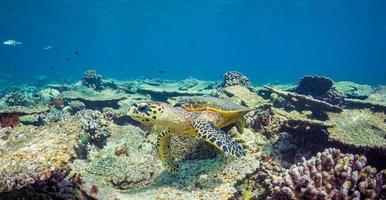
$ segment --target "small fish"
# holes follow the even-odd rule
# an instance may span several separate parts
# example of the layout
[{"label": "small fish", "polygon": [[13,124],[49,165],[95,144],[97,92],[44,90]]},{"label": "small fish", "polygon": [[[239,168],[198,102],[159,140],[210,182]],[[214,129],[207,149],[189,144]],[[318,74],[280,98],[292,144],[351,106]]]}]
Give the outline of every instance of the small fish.
[{"label": "small fish", "polygon": [[52,70],[55,70],[55,67],[51,67],[48,69]]},{"label": "small fish", "polygon": [[23,43],[13,40],[8,40],[3,42],[4,45],[13,46],[21,45]]},{"label": "small fish", "polygon": [[167,73],[163,70],[159,70],[158,73],[163,74]]},{"label": "small fish", "polygon": [[75,55],[79,55],[79,51],[75,51]]},{"label": "small fish", "polygon": [[151,98],[152,98],[150,94],[146,94],[145,96],[147,100],[151,100]]},{"label": "small fish", "polygon": [[43,51],[47,51],[52,49],[52,46],[47,46],[42,49]]},{"label": "small fish", "polygon": [[66,61],[70,61],[71,59],[70,58],[66,58]]}]

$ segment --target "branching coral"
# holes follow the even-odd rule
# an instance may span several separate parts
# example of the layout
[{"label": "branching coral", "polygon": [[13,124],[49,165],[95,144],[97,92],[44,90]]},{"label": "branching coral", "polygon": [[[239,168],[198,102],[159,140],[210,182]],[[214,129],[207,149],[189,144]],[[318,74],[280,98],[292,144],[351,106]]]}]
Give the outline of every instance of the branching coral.
[{"label": "branching coral", "polygon": [[107,125],[107,121],[103,118],[102,113],[98,111],[88,110],[83,110],[79,112],[78,112],[76,117],[79,118],[79,119],[82,124],[82,128],[81,139],[83,143],[90,143],[94,144],[98,146],[102,146],[105,144],[105,140],[110,134]]},{"label": "branching coral", "polygon": [[346,154],[341,153],[340,150],[330,148],[319,154],[309,160],[303,160],[303,162],[293,166],[280,176],[274,177],[272,183],[274,187],[272,195],[267,199],[286,199],[290,200],[301,199],[356,199],[356,200],[368,198],[369,199],[378,199],[385,194],[385,181],[386,170],[377,173],[377,169],[367,166],[367,160],[365,156]]}]

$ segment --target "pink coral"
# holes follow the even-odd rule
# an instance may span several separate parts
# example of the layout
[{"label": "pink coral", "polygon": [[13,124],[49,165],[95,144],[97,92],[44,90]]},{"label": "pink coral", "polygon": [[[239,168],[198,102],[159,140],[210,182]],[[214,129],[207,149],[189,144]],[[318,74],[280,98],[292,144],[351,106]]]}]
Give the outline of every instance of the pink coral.
[{"label": "pink coral", "polygon": [[385,194],[385,184],[386,170],[377,173],[377,169],[367,166],[367,160],[365,156],[346,154],[341,153],[340,150],[331,148],[320,153],[308,160],[303,159],[303,162],[293,166],[282,175],[273,179],[272,183],[274,188],[272,194],[268,199],[359,199],[378,199]]}]

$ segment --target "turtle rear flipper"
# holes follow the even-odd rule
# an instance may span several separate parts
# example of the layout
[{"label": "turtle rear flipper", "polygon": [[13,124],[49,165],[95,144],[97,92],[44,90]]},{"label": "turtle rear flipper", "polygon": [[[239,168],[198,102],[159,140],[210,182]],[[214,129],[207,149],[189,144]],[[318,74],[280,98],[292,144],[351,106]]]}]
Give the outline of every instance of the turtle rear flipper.
[{"label": "turtle rear flipper", "polygon": [[171,151],[170,144],[171,146],[171,137],[172,135],[170,130],[169,129],[165,129],[158,135],[157,140],[157,147],[159,156],[161,160],[167,171],[173,174],[176,174],[178,171],[179,166],[177,162],[175,161]]},{"label": "turtle rear flipper", "polygon": [[215,126],[215,124],[211,121],[200,119],[193,121],[193,127],[197,132],[198,136],[205,141],[213,145],[217,148],[224,152],[228,153],[236,157],[241,157],[245,155],[244,151],[240,145],[231,138],[223,131]]}]

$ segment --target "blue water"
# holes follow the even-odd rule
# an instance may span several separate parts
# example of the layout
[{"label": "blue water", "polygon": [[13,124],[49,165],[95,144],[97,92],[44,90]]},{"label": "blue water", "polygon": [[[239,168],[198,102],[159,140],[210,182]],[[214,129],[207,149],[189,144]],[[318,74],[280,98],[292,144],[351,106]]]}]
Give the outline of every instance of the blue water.
[{"label": "blue water", "polygon": [[[227,70],[239,70],[248,76],[256,83],[296,81],[304,74],[316,74],[329,76],[336,80],[349,80],[374,84],[386,84],[386,1],[382,0],[290,0],[213,0],[209,1],[197,0],[7,0],[0,0],[0,42],[11,39],[24,43],[18,47],[0,46],[0,69],[14,80],[27,81],[43,75],[50,77],[78,80],[86,69],[95,69],[105,76],[119,79],[148,78],[180,79],[192,76],[201,79],[218,79]],[[41,50],[47,46],[53,46],[48,52]],[[161,69],[166,73],[158,73]]]}]

